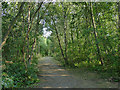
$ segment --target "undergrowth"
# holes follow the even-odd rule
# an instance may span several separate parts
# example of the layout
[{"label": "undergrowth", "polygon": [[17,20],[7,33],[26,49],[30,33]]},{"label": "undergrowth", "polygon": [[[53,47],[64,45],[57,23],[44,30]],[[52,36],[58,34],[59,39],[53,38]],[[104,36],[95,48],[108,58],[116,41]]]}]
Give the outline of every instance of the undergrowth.
[{"label": "undergrowth", "polygon": [[112,66],[111,64],[105,64],[102,66],[100,62],[96,60],[92,61],[89,61],[85,60],[87,61],[82,61],[78,63],[79,62],[74,62],[74,63],[69,61],[69,65],[67,67],[65,64],[63,60],[59,58],[60,59],[56,58],[59,62],[60,61],[62,66],[67,68],[70,69],[77,69],[75,68],[79,69],[83,69],[84,68],[86,70],[97,73],[99,74],[101,78],[106,79],[111,82],[119,82],[120,80],[118,66],[114,65],[113,64],[116,64],[116,62],[112,63]]},{"label": "undergrowth", "polygon": [[34,57],[30,65],[28,65],[30,66],[26,68],[23,62],[16,62],[7,64],[6,67],[4,67],[2,74],[2,88],[19,88],[24,87],[31,84],[38,82],[39,82],[39,80],[37,76],[38,71],[37,64],[38,62],[36,61],[38,61],[36,57]]}]

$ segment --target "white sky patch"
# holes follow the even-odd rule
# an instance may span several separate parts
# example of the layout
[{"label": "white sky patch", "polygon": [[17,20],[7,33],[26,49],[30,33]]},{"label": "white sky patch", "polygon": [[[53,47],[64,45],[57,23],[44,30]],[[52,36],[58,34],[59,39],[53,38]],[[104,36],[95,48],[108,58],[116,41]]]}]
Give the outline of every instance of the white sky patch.
[{"label": "white sky patch", "polygon": [[47,38],[48,37],[51,35],[52,31],[47,31],[46,32],[47,28],[43,28],[43,36]]}]

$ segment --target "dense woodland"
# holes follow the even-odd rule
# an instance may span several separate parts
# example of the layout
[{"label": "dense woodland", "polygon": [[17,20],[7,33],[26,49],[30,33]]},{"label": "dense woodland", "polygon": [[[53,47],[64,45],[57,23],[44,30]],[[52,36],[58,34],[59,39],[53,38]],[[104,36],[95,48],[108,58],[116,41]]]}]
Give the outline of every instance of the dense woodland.
[{"label": "dense woodland", "polygon": [[[60,61],[64,67],[73,68],[80,68],[84,67],[88,69],[96,72],[102,74],[102,76],[107,76],[104,78],[109,78],[117,83],[120,79],[118,73],[119,71],[120,49],[120,3],[118,2],[65,2],[31,2],[10,2],[12,3],[6,2],[2,2],[2,42],[0,48],[2,51],[2,87],[8,88],[11,87],[24,87],[33,83],[39,82],[39,79],[37,77],[37,73],[39,72],[37,67],[38,61],[41,57],[47,56],[51,56]],[[47,38],[43,36],[44,31],[42,29],[46,28],[48,32],[51,32],[51,35]]]}]

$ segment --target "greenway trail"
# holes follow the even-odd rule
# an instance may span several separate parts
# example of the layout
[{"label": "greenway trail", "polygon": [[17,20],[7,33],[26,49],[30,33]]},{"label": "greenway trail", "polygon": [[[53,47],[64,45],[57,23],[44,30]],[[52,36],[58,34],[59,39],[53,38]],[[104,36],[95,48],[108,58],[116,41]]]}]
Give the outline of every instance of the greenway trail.
[{"label": "greenway trail", "polygon": [[51,57],[46,57],[42,58],[39,62],[39,67],[40,71],[39,76],[40,82],[33,86],[33,88],[117,88],[118,86],[118,84],[116,83],[109,82],[105,80],[101,79],[100,79],[99,75],[98,75],[95,73],[88,72],[83,70],[69,70],[62,67],[59,62],[55,60]]}]

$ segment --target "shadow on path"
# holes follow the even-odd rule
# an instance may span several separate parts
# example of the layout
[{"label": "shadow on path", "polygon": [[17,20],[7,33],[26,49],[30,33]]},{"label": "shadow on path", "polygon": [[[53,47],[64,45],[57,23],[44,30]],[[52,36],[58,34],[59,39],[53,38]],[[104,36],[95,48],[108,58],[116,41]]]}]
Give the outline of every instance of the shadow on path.
[{"label": "shadow on path", "polygon": [[39,79],[40,79],[40,83],[39,83],[33,87],[36,88],[117,88],[118,86],[118,84],[117,83],[113,83],[105,81],[106,80],[101,79],[94,73],[86,72],[88,73],[82,72],[82,73],[77,71],[69,70],[71,71],[67,70],[66,70],[62,67],[61,67],[59,62],[55,60],[51,57],[43,57],[39,62],[39,66],[38,66],[40,70]]}]

